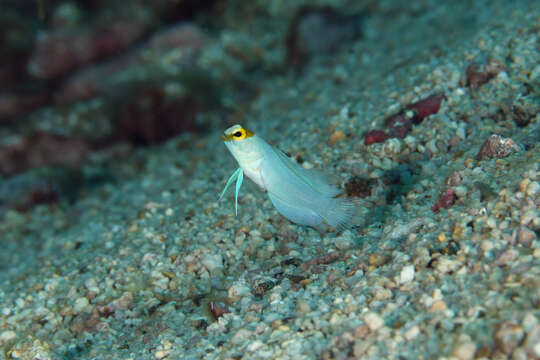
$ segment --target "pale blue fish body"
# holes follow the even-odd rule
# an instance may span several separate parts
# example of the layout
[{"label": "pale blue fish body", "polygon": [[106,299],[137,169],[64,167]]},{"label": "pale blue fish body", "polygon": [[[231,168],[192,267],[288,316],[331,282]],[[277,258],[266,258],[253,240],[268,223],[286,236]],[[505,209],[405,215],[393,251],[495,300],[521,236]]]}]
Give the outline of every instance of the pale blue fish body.
[{"label": "pale blue fish body", "polygon": [[327,182],[324,176],[315,170],[306,170],[289,158],[282,152],[270,145],[260,137],[243,128],[238,124],[225,131],[223,138],[225,144],[237,161],[240,167],[231,177],[222,193],[220,199],[235,178],[237,179],[235,204],[244,174],[257,184],[261,188],[266,190],[274,206],[284,217],[297,224],[315,227],[324,223],[336,228],[344,228],[350,223],[354,206],[352,202],[343,198],[335,198],[341,191]]}]

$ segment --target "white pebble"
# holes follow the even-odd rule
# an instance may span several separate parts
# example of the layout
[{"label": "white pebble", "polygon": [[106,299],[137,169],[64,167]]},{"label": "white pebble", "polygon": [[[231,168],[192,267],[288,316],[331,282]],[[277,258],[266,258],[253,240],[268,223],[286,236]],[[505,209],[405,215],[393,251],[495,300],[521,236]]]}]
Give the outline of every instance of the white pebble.
[{"label": "white pebble", "polygon": [[400,274],[400,283],[403,284],[411,281],[414,280],[415,273],[415,269],[413,265],[408,265],[403,268]]},{"label": "white pebble", "polygon": [[16,338],[16,334],[14,331],[8,330],[3,332],[0,335],[0,342],[1,344],[5,344],[15,339]]},{"label": "white pebble", "polygon": [[353,241],[353,237],[351,232],[347,230],[340,236],[335,238],[334,242],[334,246],[339,250],[345,250],[351,248]]},{"label": "white pebble", "polygon": [[454,349],[453,354],[453,355],[459,359],[464,360],[470,360],[474,359],[474,355],[476,351],[476,346],[474,343],[470,342],[467,342],[460,344]]},{"label": "white pebble", "polygon": [[455,193],[458,198],[464,198],[466,196],[467,192],[468,191],[466,186],[464,186],[460,185],[455,188]]},{"label": "white pebble", "polygon": [[221,255],[216,253],[217,254],[206,254],[202,257],[201,262],[201,263],[208,271],[210,273],[223,269],[223,260]]},{"label": "white pebble", "polygon": [[237,282],[231,286],[228,291],[229,298],[234,299],[242,298],[243,297],[248,296],[250,292],[250,288],[243,282]]},{"label": "white pebble", "polygon": [[155,354],[156,359],[162,359],[168,356],[170,352],[170,350],[157,350]]},{"label": "white pebble", "polygon": [[420,331],[419,327],[415,325],[406,331],[405,336],[406,339],[410,341],[417,337],[420,333]]},{"label": "white pebble", "polygon": [[466,130],[464,126],[459,126],[456,132],[456,135],[463,140],[467,139],[466,138]]},{"label": "white pebble", "polygon": [[252,335],[252,332],[246,329],[242,328],[241,329],[237,331],[235,335],[233,336],[231,340],[233,344],[239,344],[243,342],[248,340]]},{"label": "white pebble", "polygon": [[431,139],[426,145],[426,149],[427,147],[431,152],[435,154],[438,153],[438,149],[436,145],[436,141],[435,139]]},{"label": "white pebble", "polygon": [[368,312],[364,317],[364,322],[365,320],[366,324],[370,329],[370,330],[375,331],[384,326],[384,322],[383,318],[376,313],[372,312]]},{"label": "white pebble", "polygon": [[90,278],[85,281],[85,287],[89,290],[87,291],[93,292],[97,294],[99,294],[100,291],[96,280],[94,278]]},{"label": "white pebble", "polygon": [[85,297],[79,297],[79,298],[75,300],[75,302],[73,306],[73,314],[79,314],[83,312],[89,305],[89,302],[87,298]]},{"label": "white pebble", "polygon": [[539,191],[540,189],[540,185],[538,182],[534,181],[527,186],[526,193],[527,195],[532,196],[536,195]]}]

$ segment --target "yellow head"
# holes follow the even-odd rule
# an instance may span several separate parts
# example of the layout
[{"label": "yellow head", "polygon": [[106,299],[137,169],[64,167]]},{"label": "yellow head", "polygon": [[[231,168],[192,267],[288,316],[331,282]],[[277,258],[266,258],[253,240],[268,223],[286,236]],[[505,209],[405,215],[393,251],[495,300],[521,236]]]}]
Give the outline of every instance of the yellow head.
[{"label": "yellow head", "polygon": [[242,127],[242,126],[237,124],[232,126],[224,131],[224,134],[222,135],[222,139],[224,142],[233,141],[241,141],[247,138],[253,137],[253,132],[249,130]]}]

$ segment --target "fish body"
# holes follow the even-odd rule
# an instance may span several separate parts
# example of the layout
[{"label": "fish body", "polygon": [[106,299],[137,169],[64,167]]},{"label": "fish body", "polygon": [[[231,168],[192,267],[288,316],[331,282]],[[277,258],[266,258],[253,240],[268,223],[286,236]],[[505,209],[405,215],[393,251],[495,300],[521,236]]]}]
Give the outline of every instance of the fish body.
[{"label": "fish body", "polygon": [[346,199],[335,197],[342,192],[329,183],[324,176],[317,171],[304,169],[279,150],[270,145],[260,137],[239,125],[234,125],[226,130],[222,137],[226,146],[237,161],[240,167],[231,177],[222,193],[220,199],[235,178],[237,179],[235,204],[244,174],[268,193],[270,199],[274,206],[284,217],[297,224],[315,227],[324,223],[336,228],[343,228],[348,225],[352,217],[354,206],[352,202]]}]

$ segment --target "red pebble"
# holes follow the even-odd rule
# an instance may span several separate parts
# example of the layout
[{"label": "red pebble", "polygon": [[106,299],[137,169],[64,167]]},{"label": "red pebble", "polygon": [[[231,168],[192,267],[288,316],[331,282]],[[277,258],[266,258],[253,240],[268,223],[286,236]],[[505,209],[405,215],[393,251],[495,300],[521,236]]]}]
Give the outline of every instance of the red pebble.
[{"label": "red pebble", "polygon": [[452,189],[448,189],[441,197],[432,207],[432,210],[436,213],[440,212],[439,211],[441,207],[442,208],[446,209],[453,205],[457,199],[457,195],[456,195],[454,190]]},{"label": "red pebble", "polygon": [[406,109],[415,111],[415,115],[412,120],[417,124],[423,121],[423,119],[430,115],[435,114],[439,111],[442,100],[447,98],[443,93],[436,93],[418,101],[407,106]]},{"label": "red pebble", "polygon": [[365,145],[369,145],[385,141],[389,136],[385,131],[381,130],[372,130],[367,133],[365,137],[364,143]]}]

